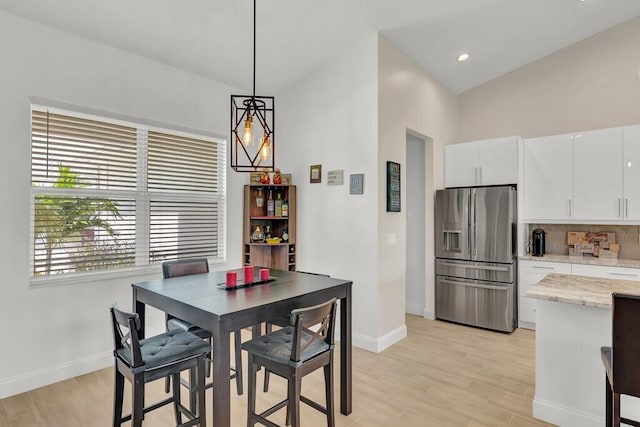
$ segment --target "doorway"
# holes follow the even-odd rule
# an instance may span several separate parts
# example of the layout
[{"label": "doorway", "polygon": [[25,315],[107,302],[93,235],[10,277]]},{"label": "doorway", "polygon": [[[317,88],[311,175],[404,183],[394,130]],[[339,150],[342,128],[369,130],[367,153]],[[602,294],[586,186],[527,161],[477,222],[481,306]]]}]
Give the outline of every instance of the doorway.
[{"label": "doorway", "polygon": [[429,250],[433,243],[433,215],[427,213],[433,211],[433,147],[431,139],[407,132],[406,139],[406,264],[405,312],[426,317],[431,317],[427,309],[427,287],[433,288],[432,279],[433,275],[428,274],[433,271],[432,262],[428,263],[428,255],[434,251]]}]

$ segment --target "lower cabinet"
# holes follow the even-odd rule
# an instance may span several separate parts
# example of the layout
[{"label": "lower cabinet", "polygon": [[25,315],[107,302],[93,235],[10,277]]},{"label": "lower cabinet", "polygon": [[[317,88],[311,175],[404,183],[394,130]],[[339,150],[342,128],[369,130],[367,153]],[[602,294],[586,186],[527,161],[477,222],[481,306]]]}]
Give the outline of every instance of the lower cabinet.
[{"label": "lower cabinet", "polygon": [[590,265],[573,264],[572,270],[572,274],[575,275],[604,278],[626,280],[640,280],[640,269],[602,266]]},{"label": "lower cabinet", "polygon": [[524,328],[531,329],[535,329],[536,317],[536,299],[529,298],[525,296],[527,291],[534,285],[543,279],[548,273],[569,274],[578,276],[597,277],[612,279],[629,280],[640,281],[640,269],[634,268],[563,263],[553,262],[520,260],[518,265],[519,269],[518,296],[518,326]]},{"label": "lower cabinet", "polygon": [[567,274],[572,274],[572,264],[566,263],[530,261],[521,260],[518,265],[519,269],[518,294],[518,326],[529,329],[535,329],[536,315],[536,300],[525,296],[529,289],[543,279],[548,273]]}]

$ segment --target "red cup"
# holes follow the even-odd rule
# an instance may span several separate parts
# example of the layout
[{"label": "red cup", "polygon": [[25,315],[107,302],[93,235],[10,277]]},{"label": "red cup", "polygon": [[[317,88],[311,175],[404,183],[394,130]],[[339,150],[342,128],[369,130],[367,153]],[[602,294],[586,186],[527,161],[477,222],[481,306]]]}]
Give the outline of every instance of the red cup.
[{"label": "red cup", "polygon": [[259,276],[261,281],[264,281],[269,280],[269,269],[260,269],[259,272]]},{"label": "red cup", "polygon": [[233,271],[230,271],[226,273],[226,286],[229,287],[236,287],[237,285],[237,272]]},{"label": "red cup", "polygon": [[254,267],[252,266],[244,266],[244,271],[243,269],[244,277],[244,283],[247,284],[253,283],[254,275]]}]

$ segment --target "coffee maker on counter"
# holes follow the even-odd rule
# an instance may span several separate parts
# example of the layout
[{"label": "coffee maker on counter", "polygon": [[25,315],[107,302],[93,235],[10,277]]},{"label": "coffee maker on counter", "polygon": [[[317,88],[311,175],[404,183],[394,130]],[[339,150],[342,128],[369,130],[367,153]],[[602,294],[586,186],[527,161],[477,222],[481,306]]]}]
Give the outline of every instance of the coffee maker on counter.
[{"label": "coffee maker on counter", "polygon": [[545,253],[545,238],[546,232],[542,229],[536,229],[532,231],[532,256],[543,256]]}]

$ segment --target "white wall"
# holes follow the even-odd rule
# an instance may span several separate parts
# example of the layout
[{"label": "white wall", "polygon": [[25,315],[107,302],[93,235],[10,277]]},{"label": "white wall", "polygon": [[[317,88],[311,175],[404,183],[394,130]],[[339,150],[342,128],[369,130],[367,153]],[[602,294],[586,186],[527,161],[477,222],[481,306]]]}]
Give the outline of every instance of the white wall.
[{"label": "white wall", "polygon": [[[354,46],[349,48],[331,63],[316,71],[299,83],[276,97],[277,121],[277,163],[284,173],[293,173],[293,181],[297,186],[297,269],[328,274],[332,276],[353,280],[353,341],[356,346],[373,349],[378,336],[377,323],[378,291],[377,266],[377,163],[377,36],[372,34]],[[364,195],[349,195],[349,174],[364,173]],[[327,174],[328,170],[344,170],[344,186],[327,186]],[[322,183],[309,184],[309,165],[322,164]]]},{"label": "white wall", "polygon": [[[432,76],[387,40],[380,35],[378,60],[379,76],[378,179],[378,204],[379,220],[377,225],[379,262],[378,267],[378,332],[379,340],[393,342],[393,337],[401,337],[404,330],[405,302],[406,216],[406,186],[401,186],[402,213],[386,213],[386,160],[406,165],[406,133],[410,132],[433,141],[433,152],[426,156],[425,202],[426,246],[425,269],[426,287],[425,316],[433,319],[435,311],[434,290],[434,245],[433,234],[434,190],[443,187],[443,146],[456,140],[457,112],[457,97]],[[388,244],[387,237],[391,234],[396,236],[396,244]],[[401,167],[401,182],[406,182],[405,168]]]},{"label": "white wall", "polygon": [[512,135],[519,135],[525,138],[574,132],[635,124],[640,123],[640,16],[602,32],[464,93],[459,96],[460,120],[460,133],[458,141],[465,141]]},{"label": "white wall", "polygon": [[[331,62],[278,96],[278,162],[284,172],[292,172],[294,181],[298,185],[297,266],[300,270],[321,272],[354,280],[354,344],[372,351],[381,351],[405,336],[405,209],[400,213],[386,213],[386,160],[394,161],[406,165],[405,142],[407,131],[433,138],[435,155],[428,156],[425,203],[426,219],[426,255],[425,264],[427,309],[433,314],[433,190],[443,184],[443,145],[454,140],[456,113],[456,98],[452,93],[384,38],[372,34]],[[348,174],[365,173],[364,195],[348,195]],[[345,186],[326,186],[326,172],[335,169],[344,169]],[[308,184],[309,166],[313,164],[322,164],[323,175],[322,184]],[[387,245],[388,234],[395,234],[396,244]],[[403,186],[402,200],[407,201]]]},{"label": "white wall", "polygon": [[[141,280],[152,277],[142,277],[105,280],[89,280],[85,283],[34,288],[29,286],[29,244],[30,120],[29,97],[34,96],[75,105],[224,135],[228,135],[229,99],[232,88],[114,49],[0,12],[0,52],[2,59],[0,70],[0,115],[3,119],[0,129],[0,169],[3,173],[0,183],[0,193],[4,201],[0,217],[0,269],[3,273],[0,288],[0,322],[3,326],[3,347],[0,359],[0,398],[112,364],[112,341],[108,308],[115,300],[123,307],[131,307],[131,280]],[[241,186],[247,179],[246,175],[230,173],[228,179],[228,226],[227,255],[230,267],[239,267],[241,262]],[[152,327],[162,328],[162,316],[156,312],[151,320]]]}]

